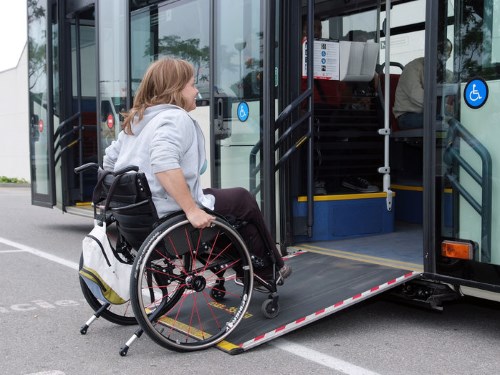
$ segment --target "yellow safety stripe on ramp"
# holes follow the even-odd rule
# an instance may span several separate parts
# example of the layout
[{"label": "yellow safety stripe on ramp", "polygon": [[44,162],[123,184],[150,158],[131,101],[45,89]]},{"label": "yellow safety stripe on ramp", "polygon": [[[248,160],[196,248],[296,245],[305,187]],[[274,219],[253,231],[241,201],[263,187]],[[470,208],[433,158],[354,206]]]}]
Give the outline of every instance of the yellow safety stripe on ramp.
[{"label": "yellow safety stripe on ramp", "polygon": [[[324,195],[317,195],[313,196],[313,201],[317,202],[322,201],[330,201],[353,200],[366,199],[383,198],[387,198],[387,192],[379,192],[377,193],[364,193],[346,194]],[[307,196],[297,196],[297,202],[307,202]],[[396,194],[394,192],[393,196]]]},{"label": "yellow safety stripe on ramp", "polygon": [[399,268],[416,271],[417,272],[423,272],[423,266],[415,263],[406,262],[390,259],[378,257],[356,253],[345,251],[326,248],[307,244],[303,244],[299,245],[295,245],[289,249],[296,249],[300,251],[309,251],[325,255],[332,256],[364,262],[376,264],[395,268]]},{"label": "yellow safety stripe on ramp", "polygon": [[[166,316],[162,316],[157,322],[168,328],[181,332],[189,336],[197,339],[202,340],[206,339],[212,336],[210,333],[200,330],[189,325],[173,319]],[[230,352],[241,351],[241,347],[230,342],[223,340],[216,345],[220,349],[226,352]],[[146,310],[149,312],[149,309]]]}]

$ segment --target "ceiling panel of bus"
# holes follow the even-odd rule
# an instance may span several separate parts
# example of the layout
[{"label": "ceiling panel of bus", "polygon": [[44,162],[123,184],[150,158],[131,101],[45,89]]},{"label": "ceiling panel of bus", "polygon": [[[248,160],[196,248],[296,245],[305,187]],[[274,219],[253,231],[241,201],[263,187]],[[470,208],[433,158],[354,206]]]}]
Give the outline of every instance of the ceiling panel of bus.
[{"label": "ceiling panel of bus", "polygon": [[77,12],[81,12],[82,11],[90,8],[94,6],[96,0],[66,0],[65,3],[66,9],[66,13],[69,17],[70,16]]},{"label": "ceiling panel of bus", "polygon": [[163,2],[166,3],[177,2],[178,0],[151,0],[132,0],[130,4],[130,11],[131,11],[151,5]]},{"label": "ceiling panel of bus", "polygon": [[[369,0],[315,0],[315,13],[322,18],[349,14],[376,8],[380,1]],[[391,5],[401,4],[407,2],[416,1],[414,0],[392,0]],[[308,0],[302,0],[303,7],[304,11],[307,10],[307,6]],[[385,7],[385,1],[381,1],[383,11]]]}]

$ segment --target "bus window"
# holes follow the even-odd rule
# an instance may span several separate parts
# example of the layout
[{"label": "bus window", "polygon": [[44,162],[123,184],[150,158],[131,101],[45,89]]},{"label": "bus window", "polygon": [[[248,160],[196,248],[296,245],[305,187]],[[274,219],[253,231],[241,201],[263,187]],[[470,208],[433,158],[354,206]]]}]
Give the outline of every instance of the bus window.
[{"label": "bus window", "polygon": [[500,65],[500,35],[499,28],[500,6],[497,2],[485,0],[474,2],[464,2],[462,19],[463,24],[461,34],[457,36],[455,41],[457,54],[456,57],[457,71],[461,73],[461,81],[463,82],[476,75],[480,75],[484,78],[493,79],[498,79],[500,75],[498,68]]},{"label": "bus window", "polygon": [[98,14],[105,15],[97,18],[99,31],[97,35],[99,39],[98,47],[99,51],[98,57],[99,61],[98,67],[100,108],[97,109],[101,112],[99,118],[100,128],[100,155],[101,159],[106,147],[117,137],[122,128],[122,119],[119,113],[127,108],[127,97],[129,86],[128,80],[127,47],[127,28],[124,20],[128,19],[126,2],[100,2],[96,3]]},{"label": "bus window", "polygon": [[353,14],[329,17],[325,19],[322,19],[322,30],[321,39],[357,41],[376,41],[377,36],[376,35],[377,26],[376,22],[377,18],[377,9],[373,9],[368,11]]},{"label": "bus window", "polygon": [[195,69],[195,83],[200,93],[200,99],[208,99],[210,94],[209,89],[209,21],[209,2],[202,0],[192,0],[172,3],[145,8],[132,13],[131,18],[131,54],[132,94],[136,90],[146,69],[152,61],[164,56],[184,59],[192,63]]},{"label": "bus window", "polygon": [[[390,62],[397,62],[404,65],[416,58],[424,56],[425,38],[424,39],[425,29],[425,0],[418,0],[392,6],[390,17],[391,36],[390,47]],[[380,64],[385,63],[385,37],[381,36],[381,45]],[[385,31],[386,25],[386,13],[385,11],[380,14],[380,29]],[[391,67],[391,73],[402,73],[399,69],[395,67]]]}]

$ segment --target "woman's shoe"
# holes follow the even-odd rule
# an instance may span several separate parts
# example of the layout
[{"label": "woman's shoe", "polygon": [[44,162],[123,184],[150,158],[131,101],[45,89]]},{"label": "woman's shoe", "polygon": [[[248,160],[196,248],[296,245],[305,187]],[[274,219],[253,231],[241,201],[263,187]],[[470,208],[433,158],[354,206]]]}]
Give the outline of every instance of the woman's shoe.
[{"label": "woman's shoe", "polygon": [[289,277],[292,273],[292,268],[286,264],[284,264],[279,271],[279,273],[280,275],[283,280]]}]

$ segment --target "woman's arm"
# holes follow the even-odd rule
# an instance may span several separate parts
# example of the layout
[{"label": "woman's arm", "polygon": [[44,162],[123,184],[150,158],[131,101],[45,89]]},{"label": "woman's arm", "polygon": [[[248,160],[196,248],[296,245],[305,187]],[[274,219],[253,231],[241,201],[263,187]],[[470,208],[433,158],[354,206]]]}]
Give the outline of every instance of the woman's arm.
[{"label": "woman's arm", "polygon": [[156,177],[166,191],[177,203],[185,213],[190,223],[196,228],[202,228],[209,227],[215,219],[215,217],[209,214],[197,206],[192,196],[183,174],[182,170],[179,168],[156,173],[155,174]]},{"label": "woman's arm", "polygon": [[123,137],[122,132],[121,132],[117,138],[117,139],[112,142],[111,145],[106,148],[104,157],[103,158],[103,166],[104,170],[110,171],[114,171],[114,167],[121,149],[121,137]]}]

